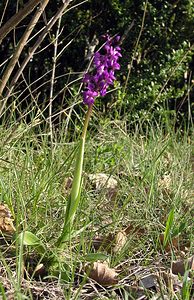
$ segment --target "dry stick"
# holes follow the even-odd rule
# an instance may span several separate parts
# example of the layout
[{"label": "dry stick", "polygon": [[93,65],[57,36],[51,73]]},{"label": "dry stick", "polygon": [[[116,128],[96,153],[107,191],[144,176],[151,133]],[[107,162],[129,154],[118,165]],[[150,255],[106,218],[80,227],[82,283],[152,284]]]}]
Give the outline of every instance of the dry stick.
[{"label": "dry stick", "polygon": [[15,75],[10,84],[9,89],[6,94],[4,100],[4,101],[0,110],[0,118],[2,115],[2,113],[5,106],[8,98],[9,98],[16,83],[29,61],[33,56],[33,55],[36,50],[40,45],[52,27],[61,16],[62,16],[63,12],[72,0],[68,0],[70,1],[66,1],[59,9],[55,15],[48,23],[48,24],[43,31],[36,42],[29,50],[28,56],[24,59],[23,63],[22,63],[20,68]]},{"label": "dry stick", "polygon": [[3,21],[4,16],[6,11],[9,0],[7,0],[5,4],[4,5],[3,13],[2,14],[0,22],[0,28]]},{"label": "dry stick", "polygon": [[58,40],[60,32],[61,20],[61,16],[58,21],[58,25],[56,33],[56,36],[54,44],[54,49],[53,62],[53,66],[51,78],[50,96],[49,103],[49,123],[50,131],[51,145],[51,149],[53,149],[53,136],[52,119],[52,108],[53,98],[54,86],[55,76],[56,68],[57,58],[58,44]]},{"label": "dry stick", "polygon": [[[194,84],[192,84],[192,71],[190,71],[190,72],[187,83],[187,94],[188,110],[188,122],[190,121],[193,128],[193,121],[191,107],[192,107],[191,96],[192,86],[194,86]],[[180,105],[182,106],[184,102]],[[181,108],[180,106],[179,110]]]},{"label": "dry stick", "polygon": [[25,6],[21,9],[20,9],[18,13],[17,13],[8,20],[0,29],[0,45],[2,41],[10,31],[18,25],[26,16],[30,14],[33,9],[42,1],[40,0],[32,0],[25,4]]},{"label": "dry stick", "polygon": [[0,69],[3,65],[7,64],[7,63],[13,56],[13,54],[12,54],[0,64]]},{"label": "dry stick", "polygon": [[[9,79],[16,64],[17,63],[21,53],[27,42],[29,37],[38,21],[41,15],[49,1],[50,0],[43,0],[39,8],[36,12],[29,24],[20,41],[13,56],[6,69],[3,75],[2,79],[0,83],[0,97],[2,96],[3,92],[4,89]],[[1,107],[0,108],[1,111]]]},{"label": "dry stick", "polygon": [[[15,84],[22,73],[28,62],[34,54],[36,50],[44,39],[44,38],[46,35],[48,30],[50,30],[60,16],[61,13],[61,15],[63,14],[63,10],[69,5],[69,3],[73,1],[74,0],[66,0],[66,4],[61,6],[60,8],[54,17],[49,21],[48,26],[46,26],[42,32],[42,33],[37,41],[34,46],[30,49],[29,54],[30,54],[28,58],[27,56],[26,58],[23,62],[23,63],[13,79],[10,85],[10,91],[7,91],[7,92],[3,100],[5,101],[4,105],[3,109],[4,109],[7,99],[9,98],[15,85]],[[68,9],[66,9],[66,12],[75,8],[78,6],[79,6],[88,1],[89,0],[83,0],[83,1],[73,6],[72,6]],[[2,113],[0,110],[0,117]],[[53,22],[52,23],[52,24],[49,23]],[[72,84],[74,82],[73,80]],[[47,108],[43,109],[46,110],[46,109]],[[45,32],[46,30],[46,34]],[[47,107],[48,109],[48,106]]]},{"label": "dry stick", "polygon": [[[22,92],[20,94],[16,95],[13,94],[11,95],[17,97],[17,99],[21,98],[23,94],[25,94],[28,89],[34,84],[42,79],[47,75],[52,72],[52,69],[48,71],[40,77],[29,84],[28,85],[25,89],[22,89]],[[40,85],[32,90],[31,91],[32,94],[41,88],[49,83],[50,83],[50,78],[49,80],[43,81],[42,82]],[[27,94],[25,97],[20,100],[20,105],[25,101],[30,94]],[[70,74],[71,73],[67,73],[60,75],[54,78],[57,79],[58,79],[65,76]],[[6,110],[5,108],[4,113],[9,110],[12,105],[13,104],[9,104],[9,106],[6,106]],[[42,113],[41,117],[45,118],[43,114],[44,110],[47,110],[48,106],[46,106]],[[37,106],[39,112],[40,111],[41,111],[39,107],[35,101],[35,105]],[[58,93],[54,98],[53,100],[58,97]],[[46,122],[49,123],[48,119],[46,119]],[[78,78],[78,80],[81,80],[81,78]],[[72,82],[73,84],[75,81]],[[58,66],[57,64],[56,68]],[[70,83],[68,84],[71,84],[71,81]],[[63,92],[62,90],[61,92]],[[66,86],[67,88],[67,85]]]}]

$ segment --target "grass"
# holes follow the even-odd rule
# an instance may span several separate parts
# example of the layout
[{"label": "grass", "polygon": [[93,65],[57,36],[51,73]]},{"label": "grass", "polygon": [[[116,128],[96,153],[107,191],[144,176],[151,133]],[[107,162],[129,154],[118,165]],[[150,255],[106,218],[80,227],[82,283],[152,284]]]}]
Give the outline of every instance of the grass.
[{"label": "grass", "polygon": [[[75,229],[80,230],[80,234],[72,238],[65,249],[61,272],[43,282],[41,286],[54,283],[53,290],[58,287],[58,299],[87,299],[87,294],[91,293],[94,299],[101,299],[99,295],[104,295],[104,299],[133,299],[131,293],[125,287],[127,282],[131,284],[135,282],[131,269],[139,268],[145,270],[156,267],[159,260],[165,268],[170,268],[171,262],[179,257],[178,253],[172,246],[168,252],[164,251],[166,244],[173,244],[173,237],[176,236],[178,241],[176,248],[180,250],[183,246],[188,245],[184,256],[191,256],[191,246],[193,238],[192,202],[193,194],[193,174],[192,170],[193,144],[192,137],[180,131],[164,130],[160,127],[151,126],[142,132],[140,125],[136,127],[133,132],[128,133],[124,123],[109,122],[99,125],[94,133],[90,127],[85,153],[83,186],[81,202],[75,221]],[[69,191],[66,187],[66,179],[72,176],[74,169],[73,159],[76,142],[68,142],[64,139],[63,132],[56,139],[51,149],[48,135],[37,129],[36,133],[25,125],[21,125],[10,137],[11,129],[1,126],[0,131],[1,146],[0,151],[0,191],[1,203],[7,204],[15,219],[16,236],[23,230],[28,230],[36,234],[40,240],[46,244],[47,249],[57,255],[57,250],[54,245],[63,227],[67,197]],[[12,281],[16,299],[37,299],[39,280],[33,277],[36,265],[43,261],[46,267],[45,258],[37,255],[34,249],[20,246],[17,240],[1,246],[1,267],[4,271],[4,277]],[[109,266],[118,270],[122,270],[119,275],[124,292],[122,298],[116,298],[114,289],[101,288],[101,292],[97,292],[89,286],[83,271],[84,257],[96,252],[107,255]],[[102,247],[99,251],[95,250],[93,241],[97,236],[104,237],[121,231],[130,225],[134,226],[127,236],[127,241],[120,251],[111,254]],[[104,173],[115,178],[119,184],[115,197],[107,197],[106,181],[100,190],[96,190],[89,179],[88,174]],[[1,284],[0,291],[2,298],[7,291]],[[32,276],[24,279],[25,267]],[[24,286],[25,280],[31,283],[32,288]],[[188,287],[185,291],[186,282],[184,288],[184,295],[190,293]],[[59,285],[60,276],[64,277],[64,270],[66,283],[63,279]],[[160,240],[160,235],[164,233],[164,242]],[[51,297],[42,299],[55,299]]]}]

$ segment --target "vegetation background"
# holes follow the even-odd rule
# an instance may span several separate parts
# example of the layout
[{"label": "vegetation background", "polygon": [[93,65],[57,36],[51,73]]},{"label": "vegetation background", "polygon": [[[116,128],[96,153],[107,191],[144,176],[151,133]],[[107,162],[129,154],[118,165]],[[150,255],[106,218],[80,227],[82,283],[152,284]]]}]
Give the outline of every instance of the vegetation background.
[{"label": "vegetation background", "polygon": [[[193,173],[194,167],[193,126],[194,104],[194,9],[193,0],[105,0],[1,0],[0,5],[0,298],[5,299],[112,299],[116,300],[151,299],[190,300],[194,289],[190,270],[193,266]],[[56,243],[62,230],[74,172],[74,156],[82,130],[86,109],[82,102],[83,76],[85,72],[92,69],[92,54],[102,46],[101,36],[107,34],[121,36],[122,57],[119,62],[122,68],[116,74],[117,80],[105,97],[96,100],[89,126],[85,151],[82,193],[73,224],[72,237],[64,245],[62,258]],[[141,288],[145,274],[150,279],[157,277],[157,284],[152,280],[151,289],[147,281]],[[20,242],[21,233],[27,231],[32,239]],[[85,266],[101,267],[91,275]],[[53,255],[59,263],[53,266]]]},{"label": "vegetation background", "polygon": [[[118,73],[114,91],[107,95],[103,101],[97,101],[98,111],[111,118],[126,118],[130,123],[142,117],[146,120],[153,118],[166,120],[170,116],[178,124],[192,119],[194,94],[193,87],[194,52],[193,48],[194,38],[194,8],[192,0],[171,1],[134,1],[130,0],[122,1],[117,0],[103,1],[99,0],[89,1],[69,1],[67,10],[59,21],[55,23],[38,48],[23,71],[20,78],[14,85],[14,89],[8,99],[9,108],[7,112],[9,116],[14,110],[17,118],[28,106],[28,110],[33,112],[33,118],[41,109],[42,113],[41,118],[47,118],[49,114],[49,102],[52,103],[52,114],[58,117],[52,117],[52,122],[58,123],[66,117],[62,111],[75,103],[75,99],[81,100],[80,86],[81,78],[88,66],[92,52],[98,49],[100,37],[107,32],[111,35],[120,34],[122,39],[122,52],[121,69]],[[0,76],[2,77],[9,62],[36,9],[34,9],[4,38],[0,46]],[[35,26],[32,36],[25,46],[10,79],[11,80],[25,57],[50,19],[54,16],[61,5],[61,0],[50,0],[44,12]],[[18,11],[23,8],[28,1],[7,1],[0,2],[1,27]],[[53,64],[55,65],[54,84],[52,77]],[[75,105],[74,110],[80,113],[80,108]],[[5,89],[9,89],[9,81]]]}]

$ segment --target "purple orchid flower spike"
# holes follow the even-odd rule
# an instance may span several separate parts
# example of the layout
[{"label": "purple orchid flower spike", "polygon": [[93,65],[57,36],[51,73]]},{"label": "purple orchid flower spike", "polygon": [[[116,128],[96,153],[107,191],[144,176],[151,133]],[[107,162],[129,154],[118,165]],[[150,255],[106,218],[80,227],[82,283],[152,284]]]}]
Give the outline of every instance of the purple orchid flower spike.
[{"label": "purple orchid flower spike", "polygon": [[85,85],[85,89],[83,93],[83,103],[89,106],[93,105],[94,101],[97,96],[105,96],[107,92],[108,87],[114,84],[114,80],[116,79],[115,74],[115,70],[120,70],[120,65],[117,60],[122,56],[121,53],[121,48],[117,45],[119,45],[120,36],[115,36],[117,37],[112,38],[108,35],[103,36],[106,40],[105,44],[102,49],[102,51],[97,51],[94,56],[93,64],[95,68],[93,75],[86,73],[83,79]]}]

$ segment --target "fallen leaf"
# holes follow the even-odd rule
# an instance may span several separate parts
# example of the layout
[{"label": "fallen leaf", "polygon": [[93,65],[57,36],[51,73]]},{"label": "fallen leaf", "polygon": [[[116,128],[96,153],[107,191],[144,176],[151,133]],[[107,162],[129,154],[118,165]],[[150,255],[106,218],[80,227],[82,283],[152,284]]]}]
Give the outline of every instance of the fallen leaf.
[{"label": "fallen leaf", "polygon": [[65,195],[68,195],[70,192],[72,185],[73,179],[70,177],[66,177],[68,178],[65,178],[63,185],[64,186],[64,190],[63,191]]},{"label": "fallen leaf", "polygon": [[172,178],[169,173],[168,175],[166,174],[164,174],[162,178],[159,179],[158,185],[159,187],[164,189],[169,190],[170,187],[172,183]]},{"label": "fallen leaf", "polygon": [[140,279],[139,284],[140,286],[145,288],[147,289],[155,287],[157,287],[158,283],[157,285],[157,276],[153,274],[149,274],[145,276]]},{"label": "fallen leaf", "polygon": [[4,234],[13,234],[16,230],[13,224],[13,221],[11,213],[7,205],[5,204],[0,204],[0,232],[2,232]]},{"label": "fallen leaf", "polygon": [[118,185],[117,180],[113,178],[114,177],[103,173],[98,173],[96,174],[89,174],[88,177],[91,183],[94,187],[96,191],[101,191],[99,190],[105,189],[106,193],[106,197],[109,199],[114,199],[117,193]]},{"label": "fallen leaf", "polygon": [[93,266],[88,266],[87,271],[88,269],[88,276],[103,286],[107,286],[116,284],[117,282],[118,284],[118,274],[114,269],[110,268],[109,268],[107,263],[95,262],[91,265]]},{"label": "fallen leaf", "polygon": [[117,233],[115,237],[114,242],[115,245],[113,249],[113,252],[116,253],[120,252],[125,245],[127,241],[127,236],[125,232],[126,231],[121,231]]},{"label": "fallen leaf", "polygon": [[177,275],[179,274],[183,276],[186,270],[193,271],[194,271],[194,256],[191,257],[186,260],[173,261],[172,264],[172,273]]},{"label": "fallen leaf", "polygon": [[102,249],[108,251],[106,252],[110,252],[110,249],[113,248],[114,236],[114,234],[109,234],[106,236],[96,236],[93,240],[93,245],[96,250]]},{"label": "fallen leaf", "polygon": [[143,228],[138,227],[140,226],[135,226],[131,224],[126,228],[124,230],[125,234],[128,235],[131,233],[138,233],[136,234],[141,235],[145,234],[145,229]]},{"label": "fallen leaf", "polygon": [[93,245],[96,250],[102,249],[108,251],[106,252],[112,253],[110,252],[116,253],[120,252],[126,243],[127,239],[127,235],[126,235],[125,231],[120,231],[115,234],[113,234],[111,233],[104,237],[102,236],[95,237],[93,241]]}]

